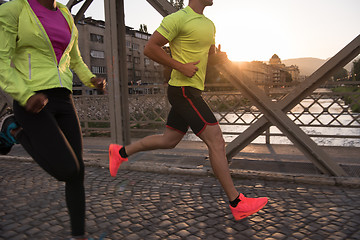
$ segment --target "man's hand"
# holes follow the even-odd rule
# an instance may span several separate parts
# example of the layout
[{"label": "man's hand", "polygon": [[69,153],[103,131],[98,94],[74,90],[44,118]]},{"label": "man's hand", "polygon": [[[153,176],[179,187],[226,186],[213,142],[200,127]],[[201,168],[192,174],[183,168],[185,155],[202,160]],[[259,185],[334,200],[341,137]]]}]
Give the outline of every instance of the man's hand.
[{"label": "man's hand", "polygon": [[93,77],[92,79],[91,77],[91,82],[96,88],[98,90],[102,92],[106,93],[106,79],[98,77]]},{"label": "man's hand", "polygon": [[28,112],[35,113],[35,114],[40,112],[46,105],[48,103],[48,99],[47,96],[41,93],[37,93],[29,98],[26,103],[25,108]]},{"label": "man's hand", "polygon": [[190,78],[194,76],[198,70],[198,67],[196,66],[200,61],[200,60],[196,62],[193,62],[180,65],[182,66],[178,69],[184,76],[185,74],[185,76]]}]

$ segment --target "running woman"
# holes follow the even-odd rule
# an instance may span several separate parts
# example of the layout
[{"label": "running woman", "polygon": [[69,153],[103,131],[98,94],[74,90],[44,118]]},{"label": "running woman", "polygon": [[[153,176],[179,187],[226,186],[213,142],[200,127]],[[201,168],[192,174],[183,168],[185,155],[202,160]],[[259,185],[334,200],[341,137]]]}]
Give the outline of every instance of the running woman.
[{"label": "running woman", "polygon": [[14,143],[19,142],[32,157],[45,171],[58,180],[65,182],[65,189],[66,201],[70,218],[72,239],[85,239],[85,201],[84,178],[84,165],[82,155],[82,136],[80,126],[72,97],[72,83],[73,75],[70,68],[74,71],[84,84],[90,87],[103,90],[106,84],[105,79],[96,77],[88,68],[82,60],[78,46],[78,32],[70,11],[63,5],[53,0],[13,0],[0,6],[0,87],[14,99],[13,109],[14,115],[8,116],[3,122],[0,135],[1,153],[6,154]]},{"label": "running woman", "polygon": [[[266,197],[258,198],[248,198],[236,190],[231,177],[226,157],[225,144],[220,127],[214,115],[201,96],[204,86],[206,72],[208,61],[224,54],[216,54],[215,39],[215,27],[212,21],[202,14],[205,7],[213,5],[213,0],[189,0],[188,6],[164,18],[161,24],[153,34],[144,49],[145,55],[157,62],[173,69],[168,88],[168,99],[172,107],[169,113],[165,132],[161,135],[148,136],[127,146],[113,144],[109,145],[109,166],[111,175],[115,177],[121,163],[128,160],[128,156],[141,151],[174,148],[181,140],[190,126],[193,132],[207,145],[212,169],[220,182],[230,202],[230,208],[235,219],[239,220],[257,212],[265,206],[268,200]],[[168,43],[170,44],[172,58],[161,48]]]}]

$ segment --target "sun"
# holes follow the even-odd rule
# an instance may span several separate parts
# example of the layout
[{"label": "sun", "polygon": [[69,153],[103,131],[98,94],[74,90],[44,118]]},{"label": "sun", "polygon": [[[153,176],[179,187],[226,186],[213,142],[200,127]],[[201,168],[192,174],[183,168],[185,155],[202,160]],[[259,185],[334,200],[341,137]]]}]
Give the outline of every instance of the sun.
[{"label": "sun", "polygon": [[283,42],[284,34],[292,34],[284,30],[288,26],[282,23],[281,16],[271,13],[268,8],[270,3],[255,7],[250,2],[244,1],[232,1],[232,7],[238,9],[235,15],[233,10],[230,14],[227,9],[222,9],[220,5],[218,7],[221,9],[213,8],[209,8],[207,13],[216,26],[216,40],[217,44],[221,44],[223,51],[226,51],[230,60],[235,61],[268,61],[271,57],[275,53],[281,56],[283,51],[288,48]]}]

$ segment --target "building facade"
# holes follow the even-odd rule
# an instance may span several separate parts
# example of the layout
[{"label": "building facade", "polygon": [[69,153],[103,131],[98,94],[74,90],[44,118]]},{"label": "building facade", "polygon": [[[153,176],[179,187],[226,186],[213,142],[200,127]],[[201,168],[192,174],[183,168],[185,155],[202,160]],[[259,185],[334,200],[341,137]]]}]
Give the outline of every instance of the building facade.
[{"label": "building facade", "polygon": [[241,69],[242,67],[245,73],[252,81],[258,85],[264,85],[268,83],[271,79],[272,72],[272,68],[267,64],[263,62],[259,61],[254,61],[250,62],[245,62],[241,63]]},{"label": "building facade", "polygon": [[248,77],[255,83],[259,85],[280,86],[290,82],[299,82],[300,78],[299,76],[300,72],[298,67],[294,65],[286,66],[282,63],[280,59],[275,53],[270,60],[268,64],[264,62],[259,61],[245,62],[239,63],[240,67],[244,70]]},{"label": "building facade", "polygon": [[[151,35],[134,29],[130,27],[126,27],[126,56],[128,76],[128,82],[129,86],[150,85],[162,84],[164,82],[163,77],[163,66],[151,60],[144,55],[144,48]],[[95,20],[91,18],[84,18],[76,24],[79,31],[79,48],[84,61],[89,67],[92,72],[98,76],[106,78],[107,74],[106,47],[105,22],[100,20]],[[75,90],[74,94],[96,94],[95,90],[84,88],[79,90]],[[75,75],[74,80],[74,87],[80,88],[82,85],[81,81]]]},{"label": "building facade", "polygon": [[274,54],[269,61],[269,65],[272,67],[273,71],[273,82],[276,83],[282,84],[288,82],[299,82],[300,80],[300,76],[299,78],[300,72],[298,66],[293,65],[289,66],[285,66],[281,61],[277,54]]},{"label": "building facade", "polygon": [[[105,21],[95,20],[91,18],[84,18],[77,23],[77,27],[79,32],[79,36],[78,43],[81,54],[84,61],[92,72],[99,77],[107,78],[107,66],[105,50],[106,49],[105,40]],[[97,93],[96,91],[88,88],[83,87],[82,83],[74,73],[74,94],[78,95],[87,94],[91,95]]]},{"label": "building facade", "polygon": [[145,46],[151,35],[147,33],[141,32],[129,27],[126,27],[126,52],[127,58],[128,80],[130,85],[162,84],[164,82],[163,75],[163,66],[155,62],[144,55],[144,50]]}]

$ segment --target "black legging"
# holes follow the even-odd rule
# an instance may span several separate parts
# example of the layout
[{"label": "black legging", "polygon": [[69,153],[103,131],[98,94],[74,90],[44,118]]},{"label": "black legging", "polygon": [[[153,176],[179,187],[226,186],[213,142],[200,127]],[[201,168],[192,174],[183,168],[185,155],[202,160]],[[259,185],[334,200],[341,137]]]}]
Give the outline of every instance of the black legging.
[{"label": "black legging", "polygon": [[70,91],[64,88],[56,88],[42,91],[48,98],[48,103],[40,113],[34,114],[28,112],[15,101],[13,107],[16,120],[23,129],[16,138],[37,163],[52,176],[58,180],[65,182],[66,201],[71,221],[72,235],[77,236],[84,235],[85,227],[85,201],[84,178],[84,165],[82,157],[82,137],[79,122]]}]

